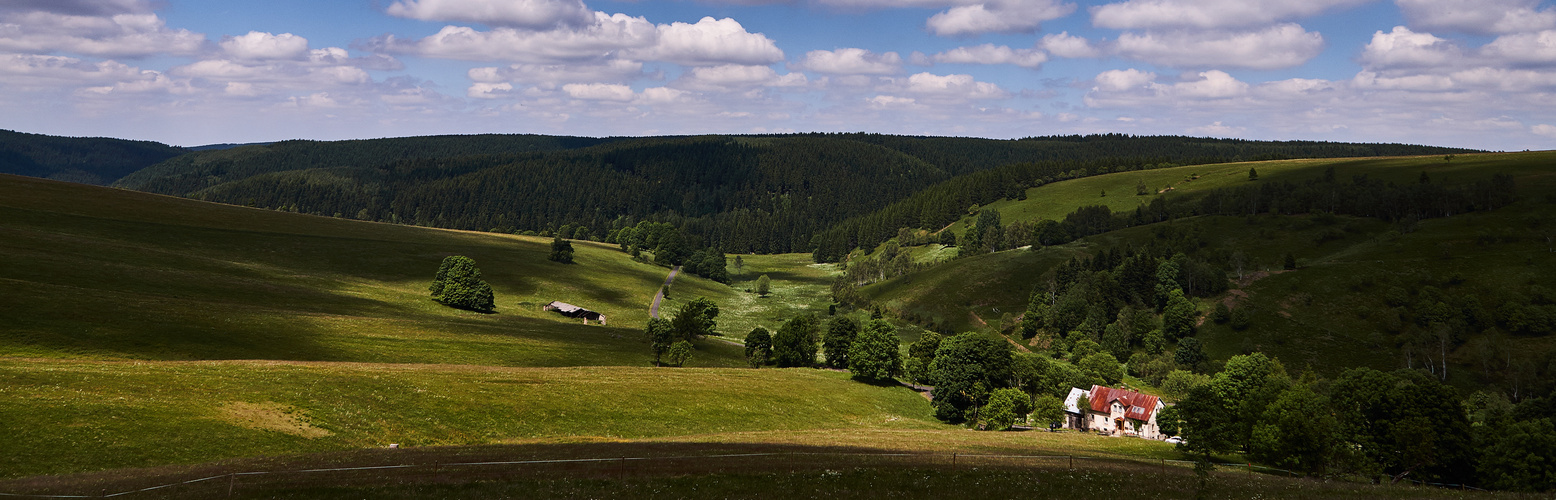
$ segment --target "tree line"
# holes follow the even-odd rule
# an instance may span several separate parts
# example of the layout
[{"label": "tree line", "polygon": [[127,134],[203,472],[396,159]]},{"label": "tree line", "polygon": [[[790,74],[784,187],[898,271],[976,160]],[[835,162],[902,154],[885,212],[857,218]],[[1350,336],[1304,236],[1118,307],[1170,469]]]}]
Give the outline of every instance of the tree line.
[{"label": "tree line", "polygon": [[[887,136],[868,134],[804,134],[779,136],[721,136],[594,139],[571,137],[490,135],[426,137],[331,142],[293,141],[191,153],[136,172],[115,184],[121,187],[271,209],[386,222],[484,231],[523,232],[577,239],[606,240],[609,234],[644,221],[670,224],[680,229],[692,248],[716,248],[729,253],[778,253],[816,250],[819,259],[831,259],[863,244],[884,241],[899,227],[928,227],[955,219],[971,204],[1024,194],[1025,188],[1053,180],[1135,168],[1276,156],[1312,156],[1435,152],[1441,149],[1411,146],[1264,142],[1110,135],[1010,140]],[[915,200],[884,215],[870,215],[898,201]]]}]

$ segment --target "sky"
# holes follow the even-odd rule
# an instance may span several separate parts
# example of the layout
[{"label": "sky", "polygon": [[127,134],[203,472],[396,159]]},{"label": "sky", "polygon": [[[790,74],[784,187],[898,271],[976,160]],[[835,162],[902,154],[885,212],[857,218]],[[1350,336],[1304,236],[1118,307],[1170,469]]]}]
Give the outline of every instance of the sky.
[{"label": "sky", "polygon": [[152,140],[180,146],[302,139],[328,140],[441,134],[522,133],[589,136],[849,132],[1001,138],[1102,133],[1427,144],[1494,150],[1556,149],[1556,6],[1549,0],[81,0],[0,0],[0,128],[36,133]]}]

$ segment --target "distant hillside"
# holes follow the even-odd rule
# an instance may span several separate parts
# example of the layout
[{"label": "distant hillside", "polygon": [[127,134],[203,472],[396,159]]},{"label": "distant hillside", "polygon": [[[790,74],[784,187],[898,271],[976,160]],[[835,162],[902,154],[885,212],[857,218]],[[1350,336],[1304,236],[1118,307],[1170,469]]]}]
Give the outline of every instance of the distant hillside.
[{"label": "distant hillside", "polygon": [[[1556,152],[1537,152],[1401,158],[1257,162],[1118,173],[1052,183],[1029,190],[1024,199],[989,204],[980,210],[1000,212],[1005,228],[1042,219],[1064,221],[1079,208],[1102,205],[1124,218],[1165,198],[1169,207],[1197,206],[1226,189],[1270,188],[1333,176],[1344,184],[1359,178],[1405,186],[1469,186],[1498,174],[1512,176],[1518,197],[1501,208],[1395,220],[1309,212],[1290,197],[1281,208],[1266,206],[1253,215],[1177,215],[1172,220],[1109,231],[1064,244],[972,255],[910,271],[860,288],[860,298],[909,320],[945,331],[994,330],[1025,313],[1035,292],[1042,296],[1070,259],[1129,281],[1115,269],[1127,251],[1163,260],[1181,252],[1210,272],[1232,278],[1227,291],[1208,291],[1195,301],[1206,318],[1196,336],[1214,361],[1252,352],[1265,352],[1295,368],[1308,367],[1329,376],[1347,367],[1424,368],[1459,387],[1498,389],[1516,398],[1556,376],[1556,264],[1551,243],[1556,236]],[[1218,302],[1245,313],[1245,325],[1208,318]],[[1295,258],[1295,270],[1283,270],[1287,253]],[[1135,195],[1136,185],[1149,185],[1150,194]],[[1259,173],[1257,182],[1248,180],[1250,167]],[[1115,316],[1102,314],[1102,324],[1111,323]],[[960,220],[951,230],[961,231],[967,223]],[[849,267],[864,267],[858,258]]]},{"label": "distant hillside", "polygon": [[184,149],[150,141],[132,141],[119,139],[62,137],[0,130],[0,173],[4,173],[99,185],[107,185],[130,173],[186,153]]},{"label": "distant hillside", "polygon": [[[1000,140],[860,134],[805,134],[801,135],[669,137],[595,139],[539,136],[448,136],[329,142],[297,141],[193,153],[143,170],[120,181],[115,186],[226,203],[370,220],[482,231],[557,233],[580,239],[609,240],[613,231],[643,220],[674,223],[699,247],[710,246],[734,253],[774,253],[811,251],[817,233],[850,218],[867,215],[934,185],[969,187],[950,199],[988,199],[987,184],[994,183],[994,199],[1040,183],[1042,177],[1023,165],[1087,175],[1120,169],[1151,168],[1166,163],[1222,162],[1236,159],[1427,153],[1458,150],[1412,146],[1265,142],[1167,137],[1088,136]],[[929,220],[954,219],[967,205],[959,201],[938,207]],[[869,234],[894,232],[898,226],[872,228]]]}]

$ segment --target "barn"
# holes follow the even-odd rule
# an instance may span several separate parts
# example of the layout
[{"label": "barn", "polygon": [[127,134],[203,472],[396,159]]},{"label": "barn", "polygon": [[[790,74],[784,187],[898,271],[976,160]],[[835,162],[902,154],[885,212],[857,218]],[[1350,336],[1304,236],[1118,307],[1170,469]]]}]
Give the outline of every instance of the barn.
[{"label": "barn", "polygon": [[591,321],[596,321],[602,325],[606,325],[607,319],[605,315],[582,307],[558,301],[553,301],[543,307],[544,311],[555,311],[560,314],[572,318],[581,318],[586,325]]}]

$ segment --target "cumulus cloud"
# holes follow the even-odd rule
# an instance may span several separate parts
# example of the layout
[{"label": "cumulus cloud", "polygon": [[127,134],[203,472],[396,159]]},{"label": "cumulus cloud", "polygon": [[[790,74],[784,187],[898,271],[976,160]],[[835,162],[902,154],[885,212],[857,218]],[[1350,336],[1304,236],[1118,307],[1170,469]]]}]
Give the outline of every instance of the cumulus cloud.
[{"label": "cumulus cloud", "polygon": [[1085,37],[1071,36],[1067,31],[1056,34],[1046,34],[1037,45],[1055,56],[1066,58],[1093,58],[1103,56],[1103,51],[1092,45]]},{"label": "cumulus cloud", "polygon": [[784,54],[771,39],[760,33],[750,33],[738,22],[731,18],[717,19],[705,17],[694,24],[678,22],[667,25],[659,25],[657,31],[657,43],[628,51],[629,57],[688,65],[744,64],[772,64],[784,60]]},{"label": "cumulus cloud", "polygon": [[1548,124],[1538,124],[1530,127],[1530,132],[1536,135],[1553,138],[1556,138],[1556,126]]},{"label": "cumulus cloud", "polygon": [[1515,65],[1538,66],[1556,64],[1556,30],[1545,30],[1540,32],[1512,34],[1499,37],[1481,49],[1481,58],[1499,61]]},{"label": "cumulus cloud", "polygon": [[964,74],[938,75],[926,72],[912,75],[905,80],[897,79],[885,88],[920,97],[932,97],[956,101],[994,99],[1002,99],[1010,97],[1009,93],[993,83],[976,81],[973,76]]},{"label": "cumulus cloud", "polygon": [[1115,44],[1115,52],[1121,56],[1170,67],[1234,67],[1258,69],[1277,69],[1298,66],[1319,55],[1325,45],[1320,33],[1306,31],[1299,25],[1287,23],[1256,31],[1227,33],[1180,30],[1163,33],[1139,33],[1127,32],[1120,35]]},{"label": "cumulus cloud", "polygon": [[276,35],[266,32],[252,31],[245,35],[224,37],[220,45],[224,52],[234,58],[258,60],[275,59],[293,59],[301,57],[308,52],[308,42],[306,38],[287,33]]},{"label": "cumulus cloud", "polygon": [[60,52],[95,56],[140,57],[160,54],[191,55],[200,52],[206,45],[205,35],[182,29],[169,29],[161,18],[151,13],[129,13],[106,16],[87,16],[41,11],[28,11],[0,15],[0,51],[42,54]]},{"label": "cumulus cloud", "polygon": [[1094,80],[1096,84],[1093,91],[1120,92],[1142,88],[1155,81],[1156,73],[1144,72],[1131,68],[1124,70],[1110,70],[1099,74]]},{"label": "cumulus cloud", "polygon": [[1395,0],[1411,27],[1427,30],[1442,30],[1484,35],[1526,32],[1556,28],[1556,8],[1538,9],[1541,0]]},{"label": "cumulus cloud", "polygon": [[783,52],[763,34],[747,32],[738,22],[728,18],[720,20],[706,17],[694,24],[677,22],[667,25],[655,25],[640,17],[595,12],[595,23],[582,27],[561,27],[544,31],[537,31],[503,28],[481,31],[469,27],[447,26],[431,36],[415,40],[402,39],[393,35],[377,37],[362,44],[361,48],[382,52],[440,58],[482,61],[498,60],[535,64],[573,63],[608,60],[617,58],[662,61],[688,65],[747,64],[770,64],[783,60]]},{"label": "cumulus cloud", "polygon": [[820,73],[844,75],[858,75],[867,74],[882,75],[895,74],[901,71],[902,59],[895,51],[878,54],[859,48],[844,48],[831,51],[817,50],[808,52],[801,61],[791,66],[791,68]]},{"label": "cumulus cloud", "polygon": [[931,59],[938,63],[982,64],[987,65],[1008,64],[1035,69],[1048,60],[1047,55],[1040,50],[1028,49],[1013,49],[1007,46],[996,46],[992,44],[984,44],[970,47],[960,47],[934,55]]},{"label": "cumulus cloud", "polygon": [[1428,33],[1416,33],[1403,26],[1398,26],[1388,33],[1377,31],[1363,50],[1360,60],[1371,67],[1428,67],[1448,64],[1461,57],[1461,50],[1447,40],[1440,38]]},{"label": "cumulus cloud", "polygon": [[1315,15],[1331,9],[1357,6],[1374,0],[1130,0],[1090,8],[1094,24],[1099,27],[1118,29],[1169,28],[1194,28],[1207,29],[1256,27]]},{"label": "cumulus cloud", "polygon": [[988,33],[1029,33],[1039,28],[1041,23],[1067,16],[1075,11],[1075,5],[1063,3],[1056,0],[994,0],[986,2],[955,7],[932,16],[926,23],[931,32],[941,36],[974,35]]},{"label": "cumulus cloud", "polygon": [[394,16],[429,21],[448,21],[480,23],[495,26],[536,29],[544,29],[559,26],[583,26],[594,22],[594,13],[579,0],[399,0],[389,6],[385,12]]}]

